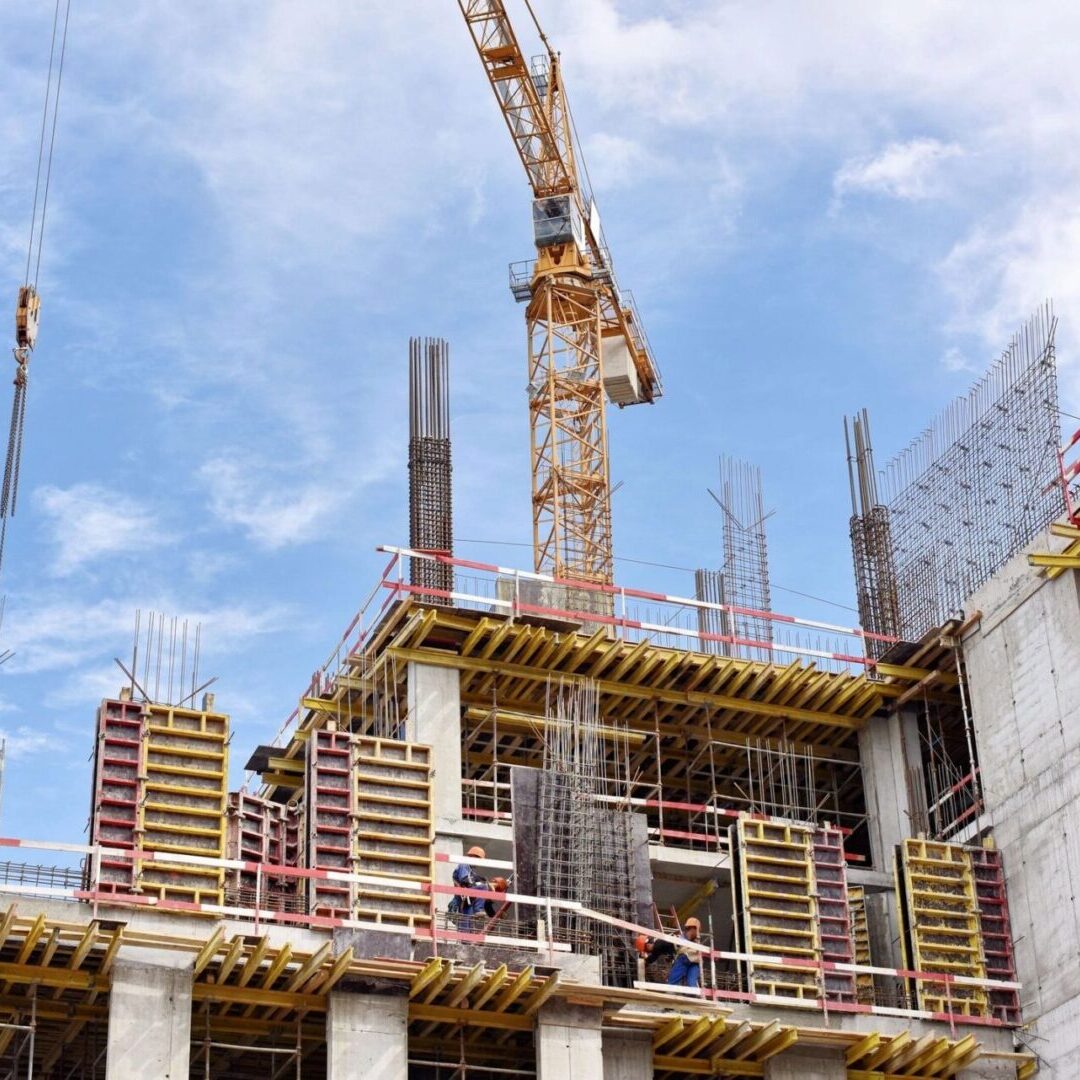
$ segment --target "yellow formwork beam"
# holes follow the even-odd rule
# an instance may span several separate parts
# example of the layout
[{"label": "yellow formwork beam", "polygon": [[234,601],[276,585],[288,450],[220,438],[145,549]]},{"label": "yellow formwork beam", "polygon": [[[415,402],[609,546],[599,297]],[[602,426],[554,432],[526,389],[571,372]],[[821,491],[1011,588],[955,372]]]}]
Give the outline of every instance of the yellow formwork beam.
[{"label": "yellow formwork beam", "polygon": [[429,1004],[409,1003],[409,1020],[454,1024],[465,1027],[490,1028],[517,1031],[532,1031],[534,1026],[534,1018],[522,1014],[496,1013],[468,1008],[458,1008]]},{"label": "yellow formwork beam", "polygon": [[761,1062],[739,1061],[716,1057],[708,1060],[656,1055],[653,1062],[654,1072],[672,1072],[678,1074],[707,1075],[728,1075],[742,1077],[764,1077],[765,1064]]},{"label": "yellow formwork beam", "polygon": [[[828,725],[851,730],[861,729],[865,724],[861,718],[721,694],[684,691],[626,683],[615,683],[600,679],[596,681],[597,690],[602,694],[724,709],[770,717]],[[423,650],[393,647],[388,652],[400,662],[412,661],[459,670],[480,671],[534,681],[545,677],[545,671],[529,666]],[[874,694],[879,688],[868,688]]]}]

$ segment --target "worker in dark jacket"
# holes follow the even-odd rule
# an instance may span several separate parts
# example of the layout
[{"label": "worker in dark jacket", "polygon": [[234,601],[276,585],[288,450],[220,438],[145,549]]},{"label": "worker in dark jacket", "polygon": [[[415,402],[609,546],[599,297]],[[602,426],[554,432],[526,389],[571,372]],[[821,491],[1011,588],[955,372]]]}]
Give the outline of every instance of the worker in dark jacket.
[{"label": "worker in dark jacket", "polygon": [[[446,909],[451,916],[459,916],[485,915],[485,900],[480,897],[453,895]],[[470,862],[462,862],[453,871],[453,883],[457,888],[486,890],[489,888],[487,880],[476,874]],[[482,847],[472,846],[466,853],[467,858],[486,859],[486,853]],[[465,929],[471,928],[472,919],[454,918],[456,922]]]}]

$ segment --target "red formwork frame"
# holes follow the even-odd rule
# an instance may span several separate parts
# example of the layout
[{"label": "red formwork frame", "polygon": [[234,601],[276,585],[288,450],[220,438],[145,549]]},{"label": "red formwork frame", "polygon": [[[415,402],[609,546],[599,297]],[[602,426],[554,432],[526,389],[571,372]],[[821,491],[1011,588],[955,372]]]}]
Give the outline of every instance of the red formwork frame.
[{"label": "red formwork frame", "polygon": [[[98,713],[93,799],[91,810],[91,844],[134,852],[141,847],[139,808],[144,793],[143,756],[142,744],[145,724],[141,705],[132,701],[104,700]],[[137,888],[138,864],[133,858],[120,858],[115,855],[102,855],[98,885],[105,890],[128,892]]]},{"label": "red formwork frame", "polygon": [[[327,728],[312,731],[307,744],[307,864],[309,869],[350,873],[353,869],[352,837],[355,805],[352,771],[352,746],[350,733]],[[350,916],[354,908],[355,886],[349,882],[316,877],[309,880],[309,911],[317,915]]]},{"label": "red formwork frame", "polygon": [[[1001,851],[990,848],[972,848],[972,857],[987,978],[1009,982],[1016,982],[1016,969],[1003,863]],[[1007,1024],[1016,1025],[1022,1022],[1019,996],[1016,990],[988,989],[988,996],[991,1015]]]},{"label": "red formwork frame", "polygon": [[[817,905],[822,963],[854,964],[854,956],[846,868],[843,846],[843,833],[838,829],[826,826],[816,830],[813,836],[813,858],[817,897]],[[825,966],[823,970],[824,991],[826,1000],[830,1003],[854,1004],[857,1000],[855,973]]]}]

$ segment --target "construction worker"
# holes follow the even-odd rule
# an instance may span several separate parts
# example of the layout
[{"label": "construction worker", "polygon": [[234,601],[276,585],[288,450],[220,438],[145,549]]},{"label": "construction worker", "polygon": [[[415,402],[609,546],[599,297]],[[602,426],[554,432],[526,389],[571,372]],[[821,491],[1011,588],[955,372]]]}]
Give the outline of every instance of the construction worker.
[{"label": "construction worker", "polygon": [[[676,956],[667,979],[668,985],[683,985],[693,988],[700,987],[700,952],[695,949],[688,949],[684,943],[676,948]],[[688,944],[698,942],[701,926],[700,920],[695,917],[686,919],[680,941]]]},{"label": "construction worker", "polygon": [[[507,879],[499,876],[494,876],[486,886],[495,894],[505,893],[508,887]],[[483,902],[485,914],[490,918],[494,918],[497,912],[496,903],[493,899],[485,899]]]},{"label": "construction worker", "polygon": [[[447,907],[448,913],[454,916],[469,916],[485,914],[485,900],[480,897],[453,895]],[[486,879],[477,875],[469,862],[462,862],[453,871],[453,882],[456,887],[464,889],[489,889],[488,883]],[[468,858],[486,859],[486,852],[481,846],[473,846],[465,853]],[[471,924],[471,919],[464,919],[464,925],[467,930]],[[461,920],[457,920],[461,926]]]}]

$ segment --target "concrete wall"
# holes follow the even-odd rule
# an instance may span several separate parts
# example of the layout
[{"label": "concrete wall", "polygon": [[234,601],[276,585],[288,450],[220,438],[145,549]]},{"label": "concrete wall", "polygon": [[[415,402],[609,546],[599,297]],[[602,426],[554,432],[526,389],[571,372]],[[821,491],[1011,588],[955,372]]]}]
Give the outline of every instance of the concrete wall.
[{"label": "concrete wall", "polygon": [[462,784],[460,674],[457,670],[409,661],[407,672],[407,702],[406,739],[432,746],[433,774],[433,799],[436,830],[441,834],[460,835],[462,830]]},{"label": "concrete wall", "polygon": [[[1052,582],[1038,575],[1022,555],[1014,559],[970,600],[966,612],[982,611],[982,620],[963,641],[985,801],[995,840],[1003,854],[1024,1018],[1031,1026],[1030,1045],[1045,1062],[1041,1076],[1065,1080],[1080,1076],[1080,597],[1077,573],[1068,572]],[[1044,537],[1032,550],[1054,550],[1061,544]]]}]

